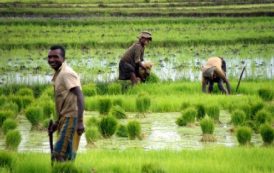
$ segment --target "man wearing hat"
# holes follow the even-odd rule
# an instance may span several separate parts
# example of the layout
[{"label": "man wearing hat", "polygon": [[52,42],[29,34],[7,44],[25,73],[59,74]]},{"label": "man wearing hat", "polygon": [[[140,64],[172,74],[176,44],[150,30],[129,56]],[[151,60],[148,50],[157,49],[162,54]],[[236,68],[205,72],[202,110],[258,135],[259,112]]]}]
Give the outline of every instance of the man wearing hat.
[{"label": "man wearing hat", "polygon": [[[226,94],[230,94],[231,91],[230,84],[226,76],[226,64],[223,58],[219,57],[212,57],[208,59],[206,64],[202,67],[202,91],[205,92],[211,93],[212,92],[214,83],[218,83],[218,87],[222,92]],[[223,82],[227,83],[226,84],[226,90],[223,86]],[[208,89],[206,92],[206,87],[208,84]]]},{"label": "man wearing hat", "polygon": [[144,51],[146,44],[147,46],[151,40],[152,42],[152,36],[150,32],[144,31],[145,32],[141,32],[138,38],[138,41],[131,46],[127,50],[122,57],[119,64],[119,79],[122,80],[131,80],[132,85],[134,85],[141,81],[142,81],[146,80],[142,78],[139,74],[139,69],[140,67],[146,71],[145,67],[142,63],[144,55]]}]

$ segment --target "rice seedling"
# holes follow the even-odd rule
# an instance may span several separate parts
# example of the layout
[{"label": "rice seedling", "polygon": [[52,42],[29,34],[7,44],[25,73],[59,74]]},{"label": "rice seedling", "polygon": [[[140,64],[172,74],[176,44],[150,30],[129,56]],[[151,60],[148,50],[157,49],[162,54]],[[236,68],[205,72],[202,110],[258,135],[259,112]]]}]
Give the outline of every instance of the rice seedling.
[{"label": "rice seedling", "polygon": [[13,119],[11,118],[15,118],[15,116],[16,116],[14,112],[10,110],[5,110],[7,111],[2,110],[4,111],[0,111],[0,126],[1,128],[3,123],[6,119],[10,118]]},{"label": "rice seedling", "polygon": [[197,112],[197,118],[196,116],[197,120],[204,118],[206,113],[205,106],[202,104],[198,104],[196,105],[195,105]]},{"label": "rice seedling", "polygon": [[96,93],[99,95],[103,95],[108,93],[108,83],[104,82],[99,82],[101,83],[96,83]]},{"label": "rice seedling", "polygon": [[117,95],[122,93],[122,87],[120,83],[112,83],[108,85],[108,90],[107,94],[112,95]]},{"label": "rice seedling", "polygon": [[232,124],[236,127],[244,124],[245,118],[246,116],[244,111],[240,110],[239,111],[238,109],[234,111],[231,116],[231,120]]},{"label": "rice seedling", "polygon": [[263,109],[264,105],[262,102],[258,102],[252,103],[251,101],[251,120],[254,120],[255,118],[256,113],[262,109]]},{"label": "rice seedling", "polygon": [[160,81],[160,79],[155,73],[151,72],[153,73],[149,73],[151,74],[147,77],[146,82],[147,83],[159,83]]},{"label": "rice seedling", "polygon": [[255,117],[255,121],[259,127],[261,124],[267,123],[271,123],[271,117],[270,113],[265,110],[261,110],[257,112]]},{"label": "rice seedling", "polygon": [[207,115],[213,119],[214,119],[215,122],[219,122],[220,110],[219,106],[217,105],[210,105],[206,107],[206,111]]},{"label": "rice seedling", "polygon": [[16,93],[16,95],[22,96],[26,96],[33,97],[33,95],[34,97],[33,90],[29,88],[20,88]]},{"label": "rice seedling", "polygon": [[83,85],[82,89],[84,96],[95,96],[96,94],[96,86],[94,84],[90,83],[90,84]]},{"label": "rice seedling", "polygon": [[205,117],[200,121],[200,125],[202,130],[203,135],[201,141],[204,142],[212,142],[216,141],[216,139],[213,134],[215,126],[214,128],[214,121],[209,117],[207,116]]},{"label": "rice seedling", "polygon": [[10,130],[6,135],[6,147],[9,149],[16,150],[18,147],[20,143],[22,138],[21,139],[21,135],[19,131],[17,130]]},{"label": "rice seedling", "polygon": [[274,131],[273,127],[272,127],[268,124],[264,124],[260,126],[260,133],[264,143],[266,145],[272,144],[272,143],[274,139]]},{"label": "rice seedling", "polygon": [[120,124],[118,127],[116,134],[117,136],[122,137],[128,137],[128,131],[127,126]]},{"label": "rice seedling", "polygon": [[136,106],[137,112],[144,115],[144,113],[148,111],[151,105],[151,101],[150,97],[140,94],[142,95],[139,95],[136,99]]},{"label": "rice seedling", "polygon": [[110,116],[105,116],[107,117],[103,117],[99,123],[99,129],[101,133],[104,138],[110,138],[116,131],[118,123],[117,121],[114,117]]},{"label": "rice seedling", "polygon": [[166,172],[163,168],[162,169],[160,165],[149,163],[145,163],[147,164],[143,164],[141,168],[141,173],[166,173]]},{"label": "rice seedling", "polygon": [[195,118],[197,114],[197,112],[195,108],[191,107],[183,111],[181,117],[180,117],[176,120],[176,124],[180,126],[185,126],[191,123],[194,123],[195,122]]},{"label": "rice seedling", "polygon": [[10,170],[12,169],[12,165],[14,161],[15,157],[14,159],[14,154],[10,153],[12,152],[4,151],[0,151],[0,167],[4,168],[8,168]]},{"label": "rice seedling", "polygon": [[100,133],[98,129],[98,126],[94,126],[90,127],[87,127],[85,131],[85,135],[87,142],[88,143],[92,143],[96,141],[98,138],[99,140],[100,134]]},{"label": "rice seedling", "polygon": [[111,115],[117,118],[118,119],[123,119],[127,118],[126,112],[125,112],[123,108],[117,105],[115,106],[113,106],[111,110]]},{"label": "rice seedling", "polygon": [[97,128],[99,124],[99,120],[98,119],[94,117],[92,117],[88,118],[85,122],[86,126],[91,127],[96,126]]},{"label": "rice seedling", "polygon": [[248,127],[247,127],[241,126],[243,127],[238,127],[236,132],[236,136],[238,141],[240,145],[248,145],[250,144],[252,132],[250,128]]},{"label": "rice seedling", "polygon": [[129,138],[130,140],[134,140],[136,137],[140,139],[141,139],[141,126],[139,121],[133,120],[131,121],[129,121],[127,125],[127,129]]},{"label": "rice seedling", "polygon": [[123,107],[123,99],[121,98],[114,98],[112,101],[112,105],[114,106],[119,105],[117,106]]},{"label": "rice seedling", "polygon": [[38,126],[40,121],[42,120],[43,114],[43,109],[40,107],[34,106],[30,106],[26,109],[25,114],[27,118],[30,122],[32,125],[32,127],[36,127]]},{"label": "rice seedling", "polygon": [[3,123],[2,127],[4,134],[7,134],[8,132],[9,131],[17,128],[17,124],[16,120],[8,118],[9,119],[6,119]]},{"label": "rice seedling", "polygon": [[260,88],[258,91],[258,95],[265,101],[271,101],[273,99],[274,95],[274,94],[273,90],[265,88]]},{"label": "rice seedling", "polygon": [[109,113],[112,106],[112,102],[111,102],[110,98],[100,98],[98,102],[99,109],[99,113],[103,115],[107,115]]},{"label": "rice seedling", "polygon": [[55,163],[52,169],[52,173],[81,173],[82,171],[75,166],[73,162],[66,162],[62,163]]}]

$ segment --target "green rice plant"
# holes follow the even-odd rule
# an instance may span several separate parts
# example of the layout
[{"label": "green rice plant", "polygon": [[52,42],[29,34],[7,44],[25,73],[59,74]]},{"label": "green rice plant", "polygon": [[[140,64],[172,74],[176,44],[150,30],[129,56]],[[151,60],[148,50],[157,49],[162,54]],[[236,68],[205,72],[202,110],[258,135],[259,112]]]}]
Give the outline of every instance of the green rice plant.
[{"label": "green rice plant", "polygon": [[8,131],[12,130],[17,128],[17,124],[16,120],[8,118],[9,119],[6,119],[3,123],[2,127],[4,134],[7,134]]},{"label": "green rice plant", "polygon": [[98,83],[96,83],[96,93],[99,95],[104,95],[108,93],[108,83],[100,82]]},{"label": "green rice plant", "polygon": [[252,103],[251,101],[251,119],[254,120],[255,118],[256,113],[262,109],[263,109],[264,105],[262,102],[258,102]]},{"label": "green rice plant", "polygon": [[123,107],[123,102],[122,98],[114,98],[112,101],[112,105],[114,106],[119,105],[117,106]]},{"label": "green rice plant", "polygon": [[262,125],[260,124],[271,123],[271,117],[270,113],[265,110],[261,110],[257,112],[255,117],[255,121],[258,126]]},{"label": "green rice plant", "polygon": [[243,124],[244,122],[246,117],[245,112],[241,110],[238,109],[234,111],[231,116],[231,121],[234,126],[244,125]]},{"label": "green rice plant", "polygon": [[192,105],[188,102],[183,102],[181,105],[180,110],[183,110],[188,108]]},{"label": "green rice plant", "polygon": [[0,167],[5,168],[7,168],[11,170],[12,169],[12,165],[14,160],[15,159],[13,154],[10,152],[4,151],[0,151]]},{"label": "green rice plant", "polygon": [[107,115],[109,113],[112,106],[112,104],[110,98],[100,98],[98,102],[99,109],[99,113],[103,115]]},{"label": "green rice plant", "polygon": [[82,171],[78,169],[77,168],[74,164],[73,162],[62,162],[60,163],[58,162],[54,164],[52,168],[52,173],[81,173]]},{"label": "green rice plant", "polygon": [[206,112],[210,118],[211,117],[213,120],[218,122],[219,120],[220,113],[220,109],[218,105],[209,105],[211,106],[207,106],[206,111]]},{"label": "green rice plant", "polygon": [[29,120],[33,127],[38,126],[39,123],[43,116],[43,109],[40,107],[34,106],[30,106],[26,109],[25,114],[26,116],[28,120]]},{"label": "green rice plant", "polygon": [[105,116],[107,117],[103,117],[99,123],[99,128],[101,133],[104,138],[108,138],[112,136],[116,131],[117,126],[118,122],[117,121],[114,117],[110,116]]},{"label": "green rice plant", "polygon": [[11,95],[10,97],[9,95],[9,99],[11,102],[16,104],[18,108],[17,107],[18,111],[17,112],[21,111],[23,109],[23,105],[22,100],[20,97],[20,96]]},{"label": "green rice plant", "polygon": [[15,118],[16,116],[16,115],[13,111],[9,110],[2,110],[4,111],[0,111],[0,127],[2,127],[3,122],[8,118]]},{"label": "green rice plant", "polygon": [[129,121],[127,125],[127,129],[129,138],[130,140],[134,140],[136,137],[140,139],[141,137],[141,126],[139,121],[133,120],[131,121]]},{"label": "green rice plant", "polygon": [[150,74],[146,79],[146,83],[159,83],[160,81],[160,79],[155,73],[151,72]]},{"label": "green rice plant", "polygon": [[238,127],[236,132],[236,136],[238,141],[240,145],[246,145],[250,144],[251,139],[252,131],[249,127],[247,127],[241,126],[243,127]]},{"label": "green rice plant", "polygon": [[251,120],[252,119],[251,116],[252,118],[251,113],[251,106],[248,104],[242,104],[237,108],[240,110],[244,111],[244,112],[246,116],[246,118],[244,119]]},{"label": "green rice plant", "polygon": [[22,108],[24,109],[31,104],[34,100],[32,96],[24,96],[20,97],[20,98],[22,102]]},{"label": "green rice plant", "polygon": [[0,107],[6,103],[7,102],[7,98],[5,96],[1,96],[0,94]]},{"label": "green rice plant", "polygon": [[21,141],[21,135],[19,131],[17,130],[10,130],[6,135],[6,145],[8,149],[16,150],[18,147]]},{"label": "green rice plant", "polygon": [[108,85],[108,94],[111,95],[117,95],[122,93],[122,87],[120,83],[112,83]]},{"label": "green rice plant", "polygon": [[138,113],[143,113],[143,114],[148,111],[151,105],[151,101],[150,97],[149,97],[145,95],[142,95],[136,98],[136,108]]},{"label": "green rice plant", "polygon": [[274,131],[273,127],[272,127],[268,124],[264,124],[260,126],[260,133],[262,138],[264,142],[264,144],[268,145],[272,143],[274,139]]},{"label": "green rice plant", "polygon": [[16,95],[23,96],[28,96],[33,97],[34,96],[33,91],[31,88],[20,88],[16,93]]},{"label": "green rice plant", "polygon": [[43,128],[47,129],[49,125],[49,123],[51,119],[49,118],[47,119],[43,119],[42,124]]},{"label": "green rice plant", "polygon": [[128,131],[127,126],[123,125],[120,124],[118,127],[116,134],[117,136],[122,137],[128,137]]},{"label": "green rice plant", "polygon": [[96,126],[97,128],[99,124],[99,120],[98,119],[94,117],[92,117],[88,118],[85,122],[86,122],[86,126],[91,127]]},{"label": "green rice plant", "polygon": [[199,104],[195,105],[197,112],[197,117],[196,117],[198,120],[204,118],[206,113],[205,106],[202,104]]},{"label": "green rice plant", "polygon": [[51,100],[43,100],[39,102],[39,104],[43,109],[43,119],[45,119],[49,118],[54,117],[55,113],[55,105],[53,101]]},{"label": "green rice plant", "polygon": [[3,105],[2,105],[1,109],[4,110],[10,110],[14,112],[16,115],[19,111],[19,108],[17,104],[13,102],[9,102],[11,101],[7,102]]},{"label": "green rice plant", "polygon": [[85,110],[90,111],[98,111],[99,107],[98,104],[99,100],[97,96],[93,97],[85,97],[85,102],[84,100],[85,104]]},{"label": "green rice plant", "polygon": [[125,110],[121,107],[117,105],[115,106],[113,106],[111,110],[111,115],[112,115],[118,119],[123,119],[127,118],[127,116]]},{"label": "green rice plant", "polygon": [[93,84],[86,84],[88,85],[83,85],[82,89],[84,97],[85,96],[95,96],[96,94],[96,86]]},{"label": "green rice plant", "polygon": [[266,88],[261,88],[258,90],[258,94],[260,97],[261,98],[265,101],[271,101],[273,98],[274,94],[273,90]]},{"label": "green rice plant", "polygon": [[157,164],[147,163],[145,164],[143,164],[141,168],[141,173],[166,173],[166,171],[162,168],[161,167],[161,166]]},{"label": "green rice plant", "polygon": [[98,126],[95,126],[91,127],[87,127],[85,131],[85,135],[87,142],[88,143],[92,143],[96,141],[98,138],[99,140],[100,134],[100,133],[98,129]]},{"label": "green rice plant", "polygon": [[255,120],[246,120],[243,125],[244,126],[246,126],[250,128],[254,131],[257,132],[258,130],[258,125],[255,125],[257,124],[253,121]]},{"label": "green rice plant", "polygon": [[181,118],[180,116],[176,121],[176,124],[180,126],[186,126],[187,124],[194,123],[195,121],[195,117],[197,116],[197,112],[195,108],[191,107],[186,109],[182,112]]},{"label": "green rice plant", "polygon": [[204,117],[200,122],[200,124],[202,131],[203,135],[201,141],[204,142],[212,142],[216,141],[216,139],[213,134],[215,126],[214,125],[214,120],[213,120],[209,117],[208,116]]}]

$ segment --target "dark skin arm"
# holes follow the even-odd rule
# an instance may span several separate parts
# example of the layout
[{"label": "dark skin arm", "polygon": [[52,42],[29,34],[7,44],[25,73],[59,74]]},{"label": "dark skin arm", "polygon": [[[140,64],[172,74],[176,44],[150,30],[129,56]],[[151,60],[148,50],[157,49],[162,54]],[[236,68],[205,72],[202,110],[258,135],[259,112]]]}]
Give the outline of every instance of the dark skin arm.
[{"label": "dark skin arm", "polygon": [[78,135],[82,135],[82,133],[83,133],[85,129],[83,124],[83,120],[84,104],[84,98],[82,92],[79,87],[75,87],[70,90],[70,91],[77,96],[77,100],[78,114],[78,118],[77,131]]}]

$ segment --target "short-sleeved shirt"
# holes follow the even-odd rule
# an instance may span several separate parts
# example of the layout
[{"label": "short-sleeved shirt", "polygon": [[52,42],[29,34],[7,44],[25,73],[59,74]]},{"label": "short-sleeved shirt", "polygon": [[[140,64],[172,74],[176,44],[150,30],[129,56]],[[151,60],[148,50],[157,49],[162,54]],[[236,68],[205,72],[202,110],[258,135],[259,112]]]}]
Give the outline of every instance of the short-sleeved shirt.
[{"label": "short-sleeved shirt", "polygon": [[80,79],[78,75],[64,62],[57,72],[56,71],[52,79],[54,86],[55,99],[57,115],[61,117],[63,116],[70,117],[77,117],[78,113],[77,100],[77,96],[71,92],[69,90],[75,87],[79,87],[81,89]]},{"label": "short-sleeved shirt", "polygon": [[123,61],[130,64],[131,65],[135,68],[136,68],[137,64],[141,61],[143,61],[144,53],[144,46],[143,46],[138,42],[135,43],[130,47],[128,49],[123,56],[122,55],[121,61]]}]

